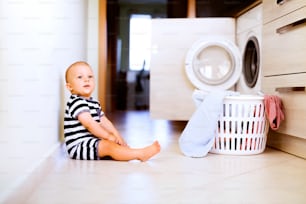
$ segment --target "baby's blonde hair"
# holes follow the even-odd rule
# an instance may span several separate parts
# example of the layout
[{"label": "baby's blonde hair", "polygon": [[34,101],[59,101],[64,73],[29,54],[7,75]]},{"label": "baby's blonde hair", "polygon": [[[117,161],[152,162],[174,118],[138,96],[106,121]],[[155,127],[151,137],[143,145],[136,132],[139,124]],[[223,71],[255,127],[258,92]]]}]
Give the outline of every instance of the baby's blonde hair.
[{"label": "baby's blonde hair", "polygon": [[70,70],[74,67],[81,65],[85,65],[90,67],[90,66],[87,62],[83,61],[78,61],[76,62],[75,62],[69,66],[66,70],[65,75],[65,79],[66,83],[68,83],[68,79]]}]

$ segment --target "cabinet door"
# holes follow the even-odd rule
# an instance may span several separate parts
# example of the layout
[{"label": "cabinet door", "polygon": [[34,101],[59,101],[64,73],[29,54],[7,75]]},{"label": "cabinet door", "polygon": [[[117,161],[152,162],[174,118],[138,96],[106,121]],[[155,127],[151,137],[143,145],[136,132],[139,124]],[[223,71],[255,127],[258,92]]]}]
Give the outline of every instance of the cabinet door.
[{"label": "cabinet door", "polygon": [[264,24],[275,19],[285,15],[298,9],[304,7],[302,6],[306,6],[306,1],[304,0],[264,0],[263,3],[263,20]]},{"label": "cabinet door", "polygon": [[267,77],[263,77],[262,83],[263,91],[270,94],[277,94],[282,100],[284,108],[285,116],[285,120],[281,124],[280,128],[276,131],[281,133],[298,137],[306,139],[306,127],[305,123],[306,119],[306,94],[305,90],[306,84],[306,73],[302,74],[296,74],[286,75]]},{"label": "cabinet door", "polygon": [[262,45],[264,53],[263,54],[263,60],[262,60],[264,69],[263,72],[264,76],[278,75],[296,73],[306,73],[306,59],[305,55],[306,51],[306,7],[304,7],[296,11],[263,26],[263,45]]}]

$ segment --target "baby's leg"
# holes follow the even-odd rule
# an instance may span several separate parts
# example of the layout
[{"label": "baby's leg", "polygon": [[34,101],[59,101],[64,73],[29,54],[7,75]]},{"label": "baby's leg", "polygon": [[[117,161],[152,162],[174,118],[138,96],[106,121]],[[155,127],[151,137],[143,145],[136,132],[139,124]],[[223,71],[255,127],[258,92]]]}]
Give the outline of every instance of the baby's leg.
[{"label": "baby's leg", "polygon": [[100,140],[98,146],[98,153],[99,157],[109,156],[113,158],[114,160],[123,161],[138,160],[142,161],[146,161],[155,155],[159,152],[160,152],[160,144],[156,141],[152,144],[146,147],[137,149],[131,148],[126,146],[122,146],[108,140]]}]

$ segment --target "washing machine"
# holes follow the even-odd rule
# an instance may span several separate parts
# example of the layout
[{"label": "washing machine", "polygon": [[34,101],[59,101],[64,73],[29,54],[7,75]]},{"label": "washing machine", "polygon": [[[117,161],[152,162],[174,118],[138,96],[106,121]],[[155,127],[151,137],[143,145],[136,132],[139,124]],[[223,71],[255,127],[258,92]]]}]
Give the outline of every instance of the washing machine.
[{"label": "washing machine", "polygon": [[242,74],[239,79],[236,85],[236,90],[243,94],[256,94],[261,91],[261,51],[262,29],[262,4],[260,4],[255,7],[251,9],[237,18],[236,27],[237,25],[236,38],[237,45],[242,55]]}]

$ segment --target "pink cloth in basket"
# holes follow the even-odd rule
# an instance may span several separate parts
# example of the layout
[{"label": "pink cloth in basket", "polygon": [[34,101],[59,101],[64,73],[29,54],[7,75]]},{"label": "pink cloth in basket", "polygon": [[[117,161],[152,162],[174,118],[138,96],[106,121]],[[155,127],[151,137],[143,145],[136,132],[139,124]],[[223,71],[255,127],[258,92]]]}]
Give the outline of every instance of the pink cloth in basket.
[{"label": "pink cloth in basket", "polygon": [[283,105],[281,100],[278,96],[274,95],[265,95],[264,97],[265,111],[270,125],[271,129],[276,130],[279,128],[281,121],[283,121],[285,118]]}]

